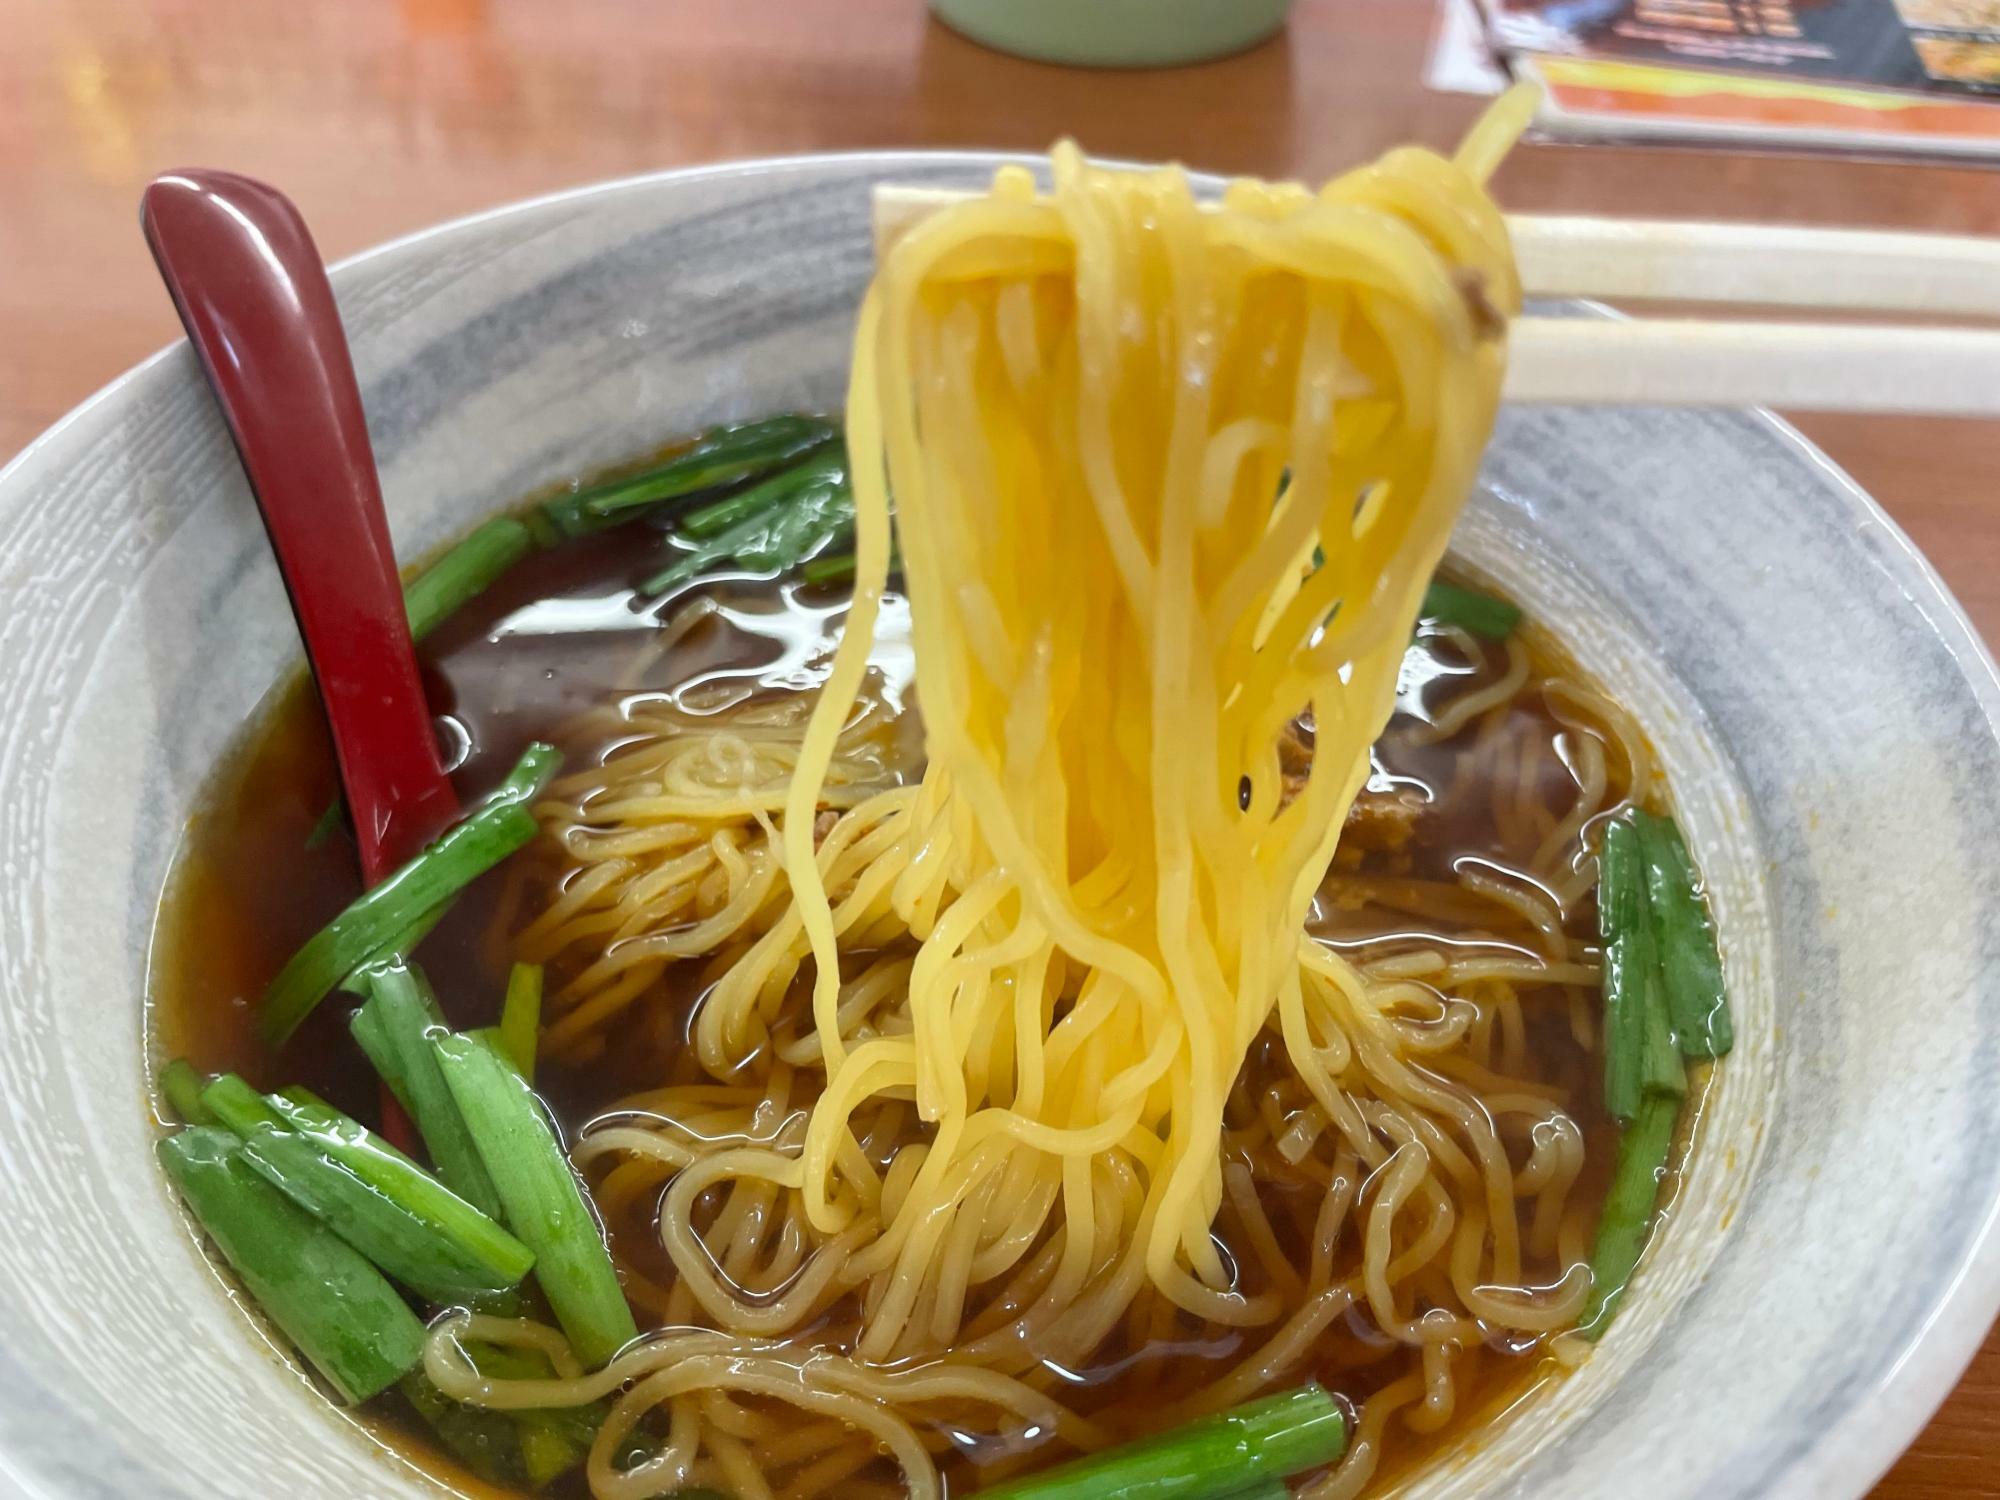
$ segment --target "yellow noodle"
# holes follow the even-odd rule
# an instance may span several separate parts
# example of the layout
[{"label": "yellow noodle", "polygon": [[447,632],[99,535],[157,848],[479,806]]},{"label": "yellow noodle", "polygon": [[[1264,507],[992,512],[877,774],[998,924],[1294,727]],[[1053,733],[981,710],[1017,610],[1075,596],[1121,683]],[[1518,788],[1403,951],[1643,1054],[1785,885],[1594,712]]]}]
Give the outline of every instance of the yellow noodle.
[{"label": "yellow noodle", "polygon": [[[704,1478],[746,1494],[863,1494],[890,1460],[911,1497],[939,1494],[941,1429],[1087,1451],[1111,1436],[1049,1397],[1050,1366],[1083,1366],[1111,1340],[1244,1330],[1241,1356],[1193,1403],[1212,1410],[1296,1376],[1343,1315],[1409,1352],[1413,1371],[1366,1402],[1350,1456],[1313,1494],[1351,1495],[1378,1463],[1390,1418],[1432,1429],[1451,1419],[1461,1358],[1489,1327],[1533,1337],[1567,1325],[1586,1290],[1573,1185],[1583,1146],[1554,1089],[1525,1076],[1527,1015],[1558,987],[1595,989],[1598,971],[1565,930],[1592,823],[1648,765],[1643,740],[1612,704],[1566,681],[1541,685],[1579,795],[1558,813],[1539,801],[1552,746],[1509,718],[1531,669],[1518,640],[1417,738],[1463,743],[1458,775],[1488,783],[1507,842],[1537,850],[1525,875],[1462,869],[1456,880],[1341,876],[1328,891],[1491,938],[1349,958],[1302,935],[1394,700],[1409,631],[1494,417],[1505,341],[1479,304],[1508,317],[1520,303],[1503,222],[1482,186],[1521,110],[1510,97],[1453,161],[1405,150],[1319,191],[1243,182],[1203,213],[1179,172],[1104,172],[1059,147],[1048,198],[1017,169],[915,228],[887,255],[859,319],[847,416],[856,495],[856,585],[844,632],[818,693],[694,714],[667,695],[625,705],[611,753],[550,790],[554,878],[523,946],[556,965],[545,1044],[573,1058],[666,1000],[676,964],[703,960],[707,987],[672,1072],[582,1139],[579,1161],[614,1163],[604,1201],[625,1216],[664,1184],[659,1230],[674,1271],[662,1330],[587,1377],[490,1382],[449,1351],[463,1324],[434,1329],[425,1367],[448,1395],[513,1408],[616,1399],[587,1471],[598,1500],[655,1495]],[[889,573],[892,486],[926,736],[922,768],[898,760],[895,715],[868,666]],[[637,1470],[614,1470],[616,1443],[652,1407],[667,1415],[666,1447]],[[1279,739],[1309,714],[1310,765],[1287,782]],[[1262,1189],[1248,1159],[1312,1188],[1306,1210]],[[1248,1104],[1238,1086],[1252,1064],[1276,1081]]]}]

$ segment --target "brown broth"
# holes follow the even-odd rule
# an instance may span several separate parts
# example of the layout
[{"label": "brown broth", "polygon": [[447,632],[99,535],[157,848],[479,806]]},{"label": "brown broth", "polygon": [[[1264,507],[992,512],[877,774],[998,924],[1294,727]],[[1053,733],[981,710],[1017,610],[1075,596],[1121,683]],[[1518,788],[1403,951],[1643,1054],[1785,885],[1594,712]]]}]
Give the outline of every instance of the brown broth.
[{"label": "brown broth", "polygon": [[[336,783],[321,714],[303,675],[274,693],[192,817],[162,906],[150,969],[151,1015],[160,1056],[186,1056],[201,1072],[236,1070],[264,1089],[302,1081],[366,1121],[377,1118],[375,1077],[345,1031],[349,1001],[332,996],[280,1053],[261,1046],[253,1029],[255,1000],[292,951],[360,892],[352,844],[344,832],[316,851],[304,846]],[[698,677],[761,694],[810,683],[837,622],[838,598],[751,581],[710,587],[724,610],[663,656],[646,652],[654,616],[633,603],[631,580],[657,564],[657,532],[637,524],[526,561],[434,634],[423,650],[427,687],[460,759],[454,780],[467,798],[491,787],[530,739],[555,737],[579,711],[626,693],[667,691]],[[1328,885],[1322,935],[1343,948],[1382,941],[1405,929],[1435,933],[1438,925],[1341,902],[1342,883],[1357,877],[1438,883],[1467,857],[1517,870],[1531,851],[1492,815],[1493,787],[1462,782],[1459,740],[1420,748],[1399,739],[1427,702],[1421,670],[1406,679],[1405,710],[1378,747],[1374,790],[1422,789],[1433,799],[1414,836],[1397,848],[1347,848]],[[1247,1352],[1258,1332],[1217,1333],[1182,1324],[1142,1348],[1106,1347],[1063,1395],[1119,1432],[1144,1432],[1149,1413],[1201,1389]],[[470,890],[419,954],[453,1024],[470,1027],[496,1019],[507,966],[497,873]],[[681,1052],[692,985],[682,1005],[657,1005],[622,1038],[615,1062],[546,1071],[537,1083],[572,1133],[618,1098],[692,1064]],[[1436,1433],[1391,1443],[1377,1485],[1436,1459],[1552,1373],[1540,1346],[1518,1351],[1497,1339],[1460,1364],[1457,1414]],[[1602,1201],[1616,1134],[1598,1107],[1598,1057],[1574,1039],[1562,1004],[1528,1005],[1524,1044],[1536,1078],[1562,1088],[1587,1141],[1582,1200]],[[1357,1312],[1323,1339],[1311,1373],[1355,1403],[1410,1368],[1410,1353],[1380,1337]],[[394,1393],[363,1413],[381,1437],[471,1494],[494,1494],[451,1460]],[[669,1275],[647,1202],[608,1223],[620,1263],[657,1280]],[[1492,678],[1505,663],[1494,647],[1473,655],[1432,641],[1417,655],[1456,689]],[[1550,739],[1561,729],[1541,705],[1518,698],[1497,712],[1502,733]],[[1535,674],[1571,670],[1551,641],[1527,631]],[[1560,806],[1561,765],[1550,759],[1528,788],[1545,805]],[[946,1463],[953,1494],[974,1491],[982,1475],[968,1462]],[[1282,1059],[1268,1041],[1253,1052],[1248,1071],[1276,1071]],[[889,640],[883,656],[892,674],[907,674],[907,643]],[[1571,917],[1571,935],[1587,937],[1595,916],[1587,909]],[[583,1496],[580,1474],[571,1474],[552,1493]],[[1304,1188],[1260,1187],[1274,1202]],[[603,745],[566,745],[576,755],[600,753]],[[891,1470],[872,1467],[856,1478],[882,1480]],[[1246,1287],[1258,1275],[1244,1256]],[[1304,1242],[1284,1246],[1302,1261]]]}]

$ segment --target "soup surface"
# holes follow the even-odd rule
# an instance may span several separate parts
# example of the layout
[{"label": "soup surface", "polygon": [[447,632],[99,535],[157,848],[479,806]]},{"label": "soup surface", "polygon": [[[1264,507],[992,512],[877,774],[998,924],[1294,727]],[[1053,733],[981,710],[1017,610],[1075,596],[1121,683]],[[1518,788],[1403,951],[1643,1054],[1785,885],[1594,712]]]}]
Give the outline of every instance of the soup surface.
[{"label": "soup surface", "polygon": [[[1405,962],[1412,990],[1399,1024],[1436,1034],[1423,1066],[1472,1093],[1529,1095],[1488,1107],[1517,1171],[1540,1170],[1537,1132],[1574,1129],[1582,1163],[1564,1192],[1517,1197],[1523,1284],[1545,1287],[1584,1256],[1611,1170],[1617,1133],[1600,1106],[1602,1012],[1590,849],[1593,822],[1628,800],[1659,803],[1639,734],[1531,622],[1499,642],[1426,623],[1404,661],[1397,709],[1314,908],[1313,937],[1376,969]],[[812,693],[843,623],[844,587],[723,574],[650,603],[633,594],[635,580],[658,567],[658,531],[638,522],[528,558],[441,627],[422,647],[427,684],[464,798],[491,788],[531,739],[555,742],[572,768],[596,763],[628,737],[631,711],[651,705],[723,721]],[[376,1076],[347,1033],[348,996],[331,997],[280,1052],[265,1049],[254,1028],[256,1000],[289,956],[360,892],[353,846],[345,831],[311,840],[336,785],[327,735],[307,681],[279,688],[191,820],[158,924],[150,985],[158,1051],[269,1089],[302,1082],[363,1122],[380,1120]],[[1247,1294],[1271,1294],[1290,1318],[1326,1286],[1315,1257],[1339,1273],[1357,1258],[1355,1222],[1315,1243],[1329,1191],[1380,1191],[1350,1156],[1316,1145],[1313,1108],[1272,1037],[1253,1046],[1224,1121],[1225,1193],[1214,1234]],[[1434,1458],[1563,1367],[1548,1338],[1497,1331],[1460,1353],[1442,1397],[1420,1350],[1384,1337],[1361,1297],[1319,1325],[1288,1381],[1314,1376],[1354,1410],[1402,1386],[1370,1489]],[[607,1022],[561,1030],[563,988],[587,959],[569,951],[550,958],[547,1050],[535,1083],[571,1140],[636,1094],[700,1081],[689,1025],[714,972],[702,959],[674,963]],[[1158,1299],[1144,1299],[1087,1364],[1030,1373],[1119,1438],[1139,1435],[1251,1358],[1273,1328],[1203,1325]],[[547,839],[474,885],[417,953],[455,1027],[492,1024],[522,932],[577,874]],[[690,1313],[661,1242],[660,1205],[668,1174],[596,1161],[587,1170],[640,1326],[673,1326]],[[882,715],[885,779],[922,775],[921,709],[912,692],[907,606],[892,594],[879,624],[872,697]],[[941,1422],[927,1434],[954,1496],[1068,1456],[1032,1434],[970,1435]],[[471,1493],[489,1489],[393,1388],[363,1411],[379,1436]],[[787,1493],[898,1494],[895,1466],[863,1448],[808,1482],[791,1458]],[[836,1304],[794,1342],[847,1349],[857,1309]],[[588,1494],[576,1468],[546,1492]],[[886,1161],[897,1140],[865,1143]]]}]

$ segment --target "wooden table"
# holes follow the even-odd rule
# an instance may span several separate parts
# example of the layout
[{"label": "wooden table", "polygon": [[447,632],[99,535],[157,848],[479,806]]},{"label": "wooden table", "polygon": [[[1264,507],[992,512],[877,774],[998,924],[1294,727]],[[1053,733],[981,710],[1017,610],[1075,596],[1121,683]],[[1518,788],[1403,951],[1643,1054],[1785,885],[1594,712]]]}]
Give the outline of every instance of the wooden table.
[{"label": "wooden table", "polygon": [[[152,173],[181,164],[228,166],[280,183],[298,200],[330,258],[467,211],[585,181],[687,163],[768,153],[886,145],[1041,147],[1068,133],[1099,153],[1180,160],[1217,170],[1317,178],[1401,140],[1450,143],[1478,104],[1425,92],[1419,82],[1432,16],[1425,0],[1302,0],[1287,35],[1240,57],[1203,68],[1134,75],[1058,70],[991,55],[927,21],[918,0],[293,0],[0,0],[0,460],[78,401],[178,332],[136,230],[136,197]],[[1914,227],[2000,234],[2000,176],[1984,171],[1629,150],[1524,148],[1503,171],[1498,191],[1513,208]],[[1990,641],[2000,639],[2000,422],[1806,417],[1799,425],[1880,499],[1928,553]],[[2000,1338],[1877,1492],[1879,1500],[2000,1495]]]}]

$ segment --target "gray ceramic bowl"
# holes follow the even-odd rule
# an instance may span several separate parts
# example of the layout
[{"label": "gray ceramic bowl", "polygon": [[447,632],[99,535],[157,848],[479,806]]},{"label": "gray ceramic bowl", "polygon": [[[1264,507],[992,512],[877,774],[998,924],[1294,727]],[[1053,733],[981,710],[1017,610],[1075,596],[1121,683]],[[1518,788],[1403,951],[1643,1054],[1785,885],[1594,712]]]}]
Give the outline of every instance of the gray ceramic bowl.
[{"label": "gray ceramic bowl", "polygon": [[[2000,1193],[2000,938],[1993,851],[2000,846],[2000,696],[1991,662],[1934,575],[1877,508],[1784,426],[1760,414],[1542,410],[1508,415],[1458,539],[1461,557],[1514,590],[1622,694],[1656,736],[1716,895],[1742,1038],[1707,1118],[1682,1203],[1618,1324],[1589,1366],[1408,1485],[1426,1495],[1824,1500],[1863,1493],[1946,1393],[1993,1317],[2000,1283],[1990,1228]],[[328,1407],[263,1343],[202,1261],[152,1167],[144,1091],[146,958],[156,895],[206,770],[298,650],[280,586],[227,440],[186,347],[174,346],[88,402],[0,474],[0,1324],[0,1476],[29,1496],[325,1500],[425,1494],[429,1487]],[[337,272],[400,547],[426,549],[530,488],[630,454],[709,420],[840,401],[852,313],[870,266],[866,189],[876,179],[976,182],[993,158],[858,156],[743,164],[591,188],[454,224],[360,257]]]}]

